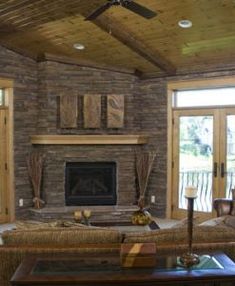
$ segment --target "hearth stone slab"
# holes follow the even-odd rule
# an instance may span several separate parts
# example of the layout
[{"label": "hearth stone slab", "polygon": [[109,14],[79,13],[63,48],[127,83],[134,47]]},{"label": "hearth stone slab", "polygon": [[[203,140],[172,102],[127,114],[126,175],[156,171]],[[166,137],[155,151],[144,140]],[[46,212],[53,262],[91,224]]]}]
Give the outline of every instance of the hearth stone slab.
[{"label": "hearth stone slab", "polygon": [[47,221],[53,219],[60,219],[73,220],[74,216],[74,211],[80,210],[81,211],[87,209],[91,210],[92,214],[89,222],[103,222],[107,221],[112,222],[122,222],[130,221],[132,215],[134,211],[138,210],[138,206],[75,206],[71,207],[46,207],[42,209],[30,209],[30,215],[31,219],[34,219],[40,221]]}]

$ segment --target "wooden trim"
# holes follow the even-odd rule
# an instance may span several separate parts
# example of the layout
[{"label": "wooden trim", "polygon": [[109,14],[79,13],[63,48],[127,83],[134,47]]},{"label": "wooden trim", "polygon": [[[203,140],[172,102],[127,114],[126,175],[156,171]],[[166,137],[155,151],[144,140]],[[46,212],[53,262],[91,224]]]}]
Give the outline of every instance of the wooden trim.
[{"label": "wooden trim", "polygon": [[0,79],[0,87],[3,88],[9,88],[13,87],[13,80],[9,79]]},{"label": "wooden trim", "polygon": [[13,101],[13,91],[14,81],[10,79],[5,78],[1,78],[0,81],[0,86],[1,88],[5,88],[6,101],[6,105],[4,109],[8,110],[7,135],[7,155],[6,153],[7,159],[8,168],[7,181],[7,202],[8,212],[7,221],[11,222],[15,220],[15,195],[14,172],[14,144],[13,140],[14,136],[14,130]]},{"label": "wooden trim", "polygon": [[7,217],[6,208],[8,207],[7,203],[8,187],[8,171],[6,167],[8,163],[7,160],[7,150],[8,146],[7,133],[7,129],[6,120],[8,120],[8,111],[6,108],[5,110],[1,110],[0,117],[0,185],[0,205],[0,222],[3,223],[7,221]]},{"label": "wooden trim", "polygon": [[235,115],[235,108],[233,107],[227,107],[229,108],[225,108],[218,111],[218,116],[219,128],[217,138],[219,138],[218,143],[218,150],[220,150],[218,164],[219,168],[221,168],[221,163],[225,164],[224,168],[226,169],[225,175],[222,179],[219,174],[218,178],[219,176],[220,178],[218,184],[217,193],[215,197],[218,198],[225,198],[226,193],[227,177],[227,142],[228,138],[227,131],[227,116],[230,115]]},{"label": "wooden trim", "polygon": [[31,142],[32,144],[53,145],[103,145],[107,144],[112,145],[119,145],[146,144],[148,141],[148,136],[144,135],[34,135],[32,136],[31,137]]},{"label": "wooden trim", "polygon": [[14,112],[13,107],[14,109],[14,103],[13,105],[14,99],[13,88],[9,88],[6,90],[8,101],[9,110],[8,133],[8,160],[9,170],[8,193],[8,197],[9,217],[9,221],[12,222],[15,220],[15,187],[14,166],[14,116]]},{"label": "wooden trim", "polygon": [[172,114],[172,90],[168,89],[167,94],[168,92],[168,99],[167,114],[168,112],[167,121],[167,169],[167,185],[166,200],[167,204],[166,209],[166,218],[171,218],[172,214],[172,165],[173,157],[172,149],[173,151],[172,144],[173,139],[172,136],[172,129],[173,131],[172,122],[173,119]]},{"label": "wooden trim", "polygon": [[[213,77],[215,76],[210,76],[211,72],[212,73],[214,74],[215,72],[220,73],[231,71],[235,71],[235,67],[233,63],[225,65],[224,64],[220,66],[212,66],[208,68],[203,70],[199,67],[197,68],[193,67],[193,70],[188,68],[184,69],[177,69],[177,71],[175,75],[178,76],[182,77],[184,76],[188,77],[190,75],[196,75],[200,74],[200,76],[204,75],[208,75],[211,77]],[[155,79],[162,78],[162,73],[157,72],[153,71],[155,72],[144,72],[140,75],[140,79],[143,80],[151,80]],[[227,77],[224,75],[222,75],[218,77]]]},{"label": "wooden trim", "polygon": [[230,76],[226,77],[219,77],[204,79],[187,80],[173,81],[169,83],[168,84],[168,89],[172,91],[177,90],[200,89],[198,88],[209,88],[209,87],[213,88],[224,87],[235,86],[235,76]]}]

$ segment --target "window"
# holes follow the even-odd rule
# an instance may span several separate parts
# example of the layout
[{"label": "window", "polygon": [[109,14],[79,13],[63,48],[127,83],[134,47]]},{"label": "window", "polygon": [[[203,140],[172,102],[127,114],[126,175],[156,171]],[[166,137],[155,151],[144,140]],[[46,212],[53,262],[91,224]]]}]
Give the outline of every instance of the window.
[{"label": "window", "polygon": [[4,89],[0,89],[0,106],[4,106],[5,101],[4,98],[5,100],[4,95]]},{"label": "window", "polygon": [[235,87],[230,87],[226,88],[222,88],[204,89],[191,90],[175,91],[173,94],[173,106],[176,107],[195,107],[222,106],[235,106]]}]

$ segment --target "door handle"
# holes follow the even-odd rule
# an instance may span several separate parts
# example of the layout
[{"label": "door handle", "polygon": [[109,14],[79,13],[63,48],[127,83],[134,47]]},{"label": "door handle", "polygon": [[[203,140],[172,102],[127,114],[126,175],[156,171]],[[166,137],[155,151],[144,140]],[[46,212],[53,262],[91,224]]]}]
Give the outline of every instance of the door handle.
[{"label": "door handle", "polygon": [[221,178],[223,178],[225,174],[225,167],[224,163],[221,163],[221,167],[220,172]]},{"label": "door handle", "polygon": [[214,162],[213,173],[214,177],[217,177],[217,166],[218,166],[217,162]]}]

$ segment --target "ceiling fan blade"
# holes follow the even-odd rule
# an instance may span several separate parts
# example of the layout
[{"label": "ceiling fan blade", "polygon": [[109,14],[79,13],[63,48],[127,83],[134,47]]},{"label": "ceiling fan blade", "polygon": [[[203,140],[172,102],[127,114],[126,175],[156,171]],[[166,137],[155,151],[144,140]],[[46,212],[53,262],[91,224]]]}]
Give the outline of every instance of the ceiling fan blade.
[{"label": "ceiling fan blade", "polygon": [[145,18],[150,19],[156,16],[157,14],[157,13],[139,4],[135,2],[132,1],[130,2],[123,3],[125,4],[122,6],[133,12]]},{"label": "ceiling fan blade", "polygon": [[94,11],[89,15],[84,19],[86,20],[93,20],[108,9],[108,8],[112,6],[112,2],[108,2],[104,4]]}]

